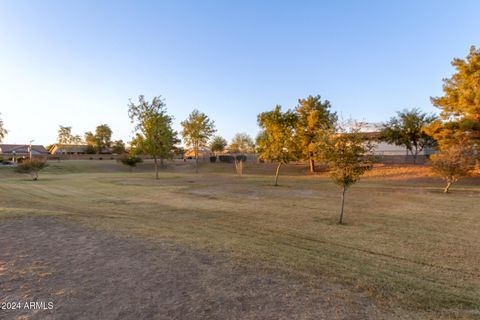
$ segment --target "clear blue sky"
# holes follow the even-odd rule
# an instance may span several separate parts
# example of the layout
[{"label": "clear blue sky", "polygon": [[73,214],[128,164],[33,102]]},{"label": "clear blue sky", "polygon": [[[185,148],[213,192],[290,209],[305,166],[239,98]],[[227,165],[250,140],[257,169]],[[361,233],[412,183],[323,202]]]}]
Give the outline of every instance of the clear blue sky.
[{"label": "clear blue sky", "polygon": [[207,113],[216,123],[219,134],[229,139],[237,132],[257,133],[256,115],[280,103],[285,108],[295,106],[298,98],[317,93],[332,102],[333,108],[345,118],[364,119],[368,121],[385,121],[399,109],[417,107],[434,112],[428,97],[441,94],[441,79],[454,72],[450,64],[453,57],[464,57],[471,45],[480,45],[480,1],[474,1],[184,1],[46,1],[0,0],[0,111],[9,133],[4,142],[23,143],[35,138],[36,143],[49,144],[56,140],[58,125],[72,126],[74,133],[81,134],[104,122],[112,127],[115,139],[129,140],[132,128],[127,115],[127,100],[144,93],[147,97],[162,95],[166,100],[169,113],[175,116],[175,128],[195,107]]}]

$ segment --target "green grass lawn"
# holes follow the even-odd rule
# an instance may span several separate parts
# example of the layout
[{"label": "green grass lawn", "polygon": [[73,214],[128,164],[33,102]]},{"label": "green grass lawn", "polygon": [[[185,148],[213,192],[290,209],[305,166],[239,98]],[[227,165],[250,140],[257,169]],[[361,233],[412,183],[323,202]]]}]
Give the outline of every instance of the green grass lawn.
[{"label": "green grass lawn", "polygon": [[53,215],[68,218],[93,227],[154,239],[169,239],[196,248],[231,254],[237,258],[278,267],[306,277],[314,287],[326,278],[346,284],[370,294],[386,307],[402,308],[411,312],[446,318],[480,318],[480,187],[476,178],[454,187],[451,194],[441,194],[442,182],[438,179],[421,175],[402,178],[402,172],[383,177],[373,176],[363,179],[346,194],[346,226],[336,225],[341,194],[325,175],[311,176],[301,175],[305,167],[291,166],[279,180],[281,186],[274,188],[270,165],[247,166],[243,177],[234,176],[232,166],[216,164],[203,164],[200,174],[194,174],[186,165],[162,171],[160,180],[154,180],[150,164],[145,164],[133,172],[112,161],[64,161],[51,163],[35,182],[6,168],[0,168],[0,219],[37,215]]}]

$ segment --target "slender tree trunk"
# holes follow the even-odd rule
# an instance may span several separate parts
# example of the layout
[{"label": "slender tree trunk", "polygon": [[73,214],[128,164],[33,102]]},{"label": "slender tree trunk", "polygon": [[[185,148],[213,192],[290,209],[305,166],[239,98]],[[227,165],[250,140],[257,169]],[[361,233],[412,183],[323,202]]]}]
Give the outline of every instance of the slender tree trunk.
[{"label": "slender tree trunk", "polygon": [[195,154],[195,162],[196,160],[195,172],[198,173],[198,151],[196,151]]},{"label": "slender tree trunk", "polygon": [[313,158],[312,157],[309,159],[310,167],[310,171],[311,173],[315,173],[315,162]]},{"label": "slender tree trunk", "polygon": [[157,158],[158,157],[154,156],[155,173],[155,179],[159,179],[158,168],[158,163]]},{"label": "slender tree trunk", "polygon": [[447,181],[447,184],[444,190],[444,193],[448,193],[450,188],[452,184],[452,183],[451,181]]},{"label": "slender tree trunk", "polygon": [[344,208],[345,195],[346,189],[344,185],[343,187],[341,197],[341,208],[339,220],[338,224],[343,224]]},{"label": "slender tree trunk", "polygon": [[164,159],[162,158],[160,158],[161,168],[164,168],[165,167],[164,163]]},{"label": "slender tree trunk", "polygon": [[276,171],[275,182],[274,186],[278,186],[278,181],[279,171],[282,163],[281,162],[279,163],[278,164]]}]

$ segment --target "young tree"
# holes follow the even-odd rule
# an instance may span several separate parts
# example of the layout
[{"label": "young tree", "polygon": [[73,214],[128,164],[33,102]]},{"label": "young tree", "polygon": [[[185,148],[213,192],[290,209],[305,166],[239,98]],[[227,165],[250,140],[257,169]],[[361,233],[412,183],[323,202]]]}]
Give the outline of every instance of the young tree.
[{"label": "young tree", "polygon": [[215,132],[215,126],[213,121],[205,114],[195,109],[189,116],[185,121],[181,122],[183,128],[182,135],[187,146],[193,148],[195,156],[196,162],[196,171],[198,174],[198,154],[201,147],[205,147],[211,137]]},{"label": "young tree", "polygon": [[447,185],[444,189],[444,193],[448,193],[451,186],[461,178],[469,175],[475,168],[476,161],[475,160],[475,153],[473,148],[466,142],[455,145],[449,145],[442,149],[440,153],[431,156],[432,170],[446,181]]},{"label": "young tree", "polygon": [[112,142],[111,141],[112,131],[110,127],[106,124],[102,124],[98,126],[97,125],[95,132],[96,147],[97,147],[99,153],[101,153],[105,149],[110,147]]},{"label": "young tree", "polygon": [[215,155],[219,152],[223,152],[224,151],[226,146],[227,146],[227,142],[223,137],[219,136],[214,136],[209,145],[210,149]]},{"label": "young tree", "polygon": [[31,158],[33,159],[28,159],[23,161],[17,165],[16,170],[17,172],[22,173],[27,173],[31,175],[33,181],[39,180],[38,179],[38,172],[47,166],[47,164],[46,160],[35,158]]},{"label": "young tree", "polygon": [[281,165],[297,160],[299,156],[299,150],[295,135],[295,128],[297,120],[297,115],[293,112],[289,110],[285,112],[281,112],[281,106],[277,105],[273,111],[261,113],[257,116],[258,125],[262,130],[257,139],[257,144],[260,158],[277,162],[277,167],[275,177],[275,186],[278,186],[278,178]]},{"label": "young tree", "polygon": [[465,142],[477,148],[480,152],[480,82],[479,78],[480,70],[480,50],[472,46],[468,55],[465,60],[457,58],[453,60],[452,65],[457,71],[448,79],[444,79],[443,89],[444,95],[441,97],[431,97],[432,104],[441,110],[441,121],[436,121],[429,128],[429,132],[438,142],[441,149],[446,148],[450,145],[458,144],[459,141]]},{"label": "young tree", "polygon": [[348,188],[359,180],[363,174],[372,168],[373,164],[373,145],[362,136],[360,132],[360,128],[356,127],[349,130],[341,129],[338,133],[327,136],[324,139],[318,146],[323,158],[329,167],[329,174],[334,183],[340,186],[342,191],[341,196],[341,207],[339,219],[339,224],[343,224],[344,218],[344,211],[345,195]]},{"label": "young tree", "polygon": [[296,130],[298,141],[302,154],[302,159],[309,160],[310,170],[313,174],[315,171],[315,158],[318,158],[318,154],[316,154],[316,145],[321,136],[327,134],[335,128],[337,120],[337,116],[335,112],[332,112],[330,102],[326,100],[322,102],[320,95],[314,96],[309,95],[306,99],[298,99],[298,105],[295,110],[298,116]]},{"label": "young tree", "polygon": [[405,110],[398,112],[396,117],[392,117],[388,122],[383,125],[380,136],[380,140],[400,146],[404,146],[412,156],[414,165],[418,155],[425,147],[432,147],[435,145],[435,141],[426,133],[426,127],[436,120],[436,116],[427,114],[422,112],[417,108],[409,110]]},{"label": "young tree", "polygon": [[248,134],[244,133],[237,133],[234,137],[228,149],[232,153],[239,154],[235,158],[235,168],[238,175],[243,176],[243,164],[246,158],[246,153],[253,152],[255,148],[255,144],[252,139]]},{"label": "young tree", "polygon": [[2,119],[0,117],[0,141],[1,143],[8,132],[4,127],[4,124]]},{"label": "young tree", "polygon": [[163,159],[172,159],[175,144],[179,142],[177,138],[177,134],[172,127],[173,117],[167,114],[166,110],[166,106],[161,96],[154,97],[151,102],[147,101],[142,94],[138,99],[137,105],[130,100],[129,109],[129,116],[132,122],[135,123],[136,136],[131,145],[134,153],[143,153],[153,156],[155,167],[155,178],[159,179],[158,170],[158,160],[160,160],[163,168]]}]

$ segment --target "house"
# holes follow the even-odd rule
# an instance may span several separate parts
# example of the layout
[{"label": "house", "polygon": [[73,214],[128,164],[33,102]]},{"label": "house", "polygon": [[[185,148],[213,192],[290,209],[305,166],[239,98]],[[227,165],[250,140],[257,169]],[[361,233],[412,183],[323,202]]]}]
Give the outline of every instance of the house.
[{"label": "house", "polygon": [[[374,144],[374,148],[373,153],[383,162],[392,162],[394,163],[411,162],[413,157],[408,151],[405,146],[400,146],[382,141],[379,140],[380,136],[380,131],[383,125],[375,123],[368,123],[363,126],[361,131],[365,138],[369,140]],[[435,149],[427,147],[418,153],[417,157],[420,162],[423,162],[428,159],[430,155],[436,153]]]},{"label": "house", "polygon": [[[30,156],[30,145],[26,144],[0,144],[0,155],[5,156],[11,157],[15,157]],[[45,156],[49,154],[45,147],[41,145],[31,145],[32,150],[31,151],[32,156]]]},{"label": "house", "polygon": [[[200,148],[198,152],[198,158],[207,158],[212,154],[209,148]],[[191,148],[186,151],[184,155],[184,158],[189,159],[194,159],[195,157],[195,153],[193,148]]]},{"label": "house", "polygon": [[55,144],[51,146],[49,150],[48,150],[50,154],[55,155],[79,154],[86,154],[88,145],[80,144]]}]

